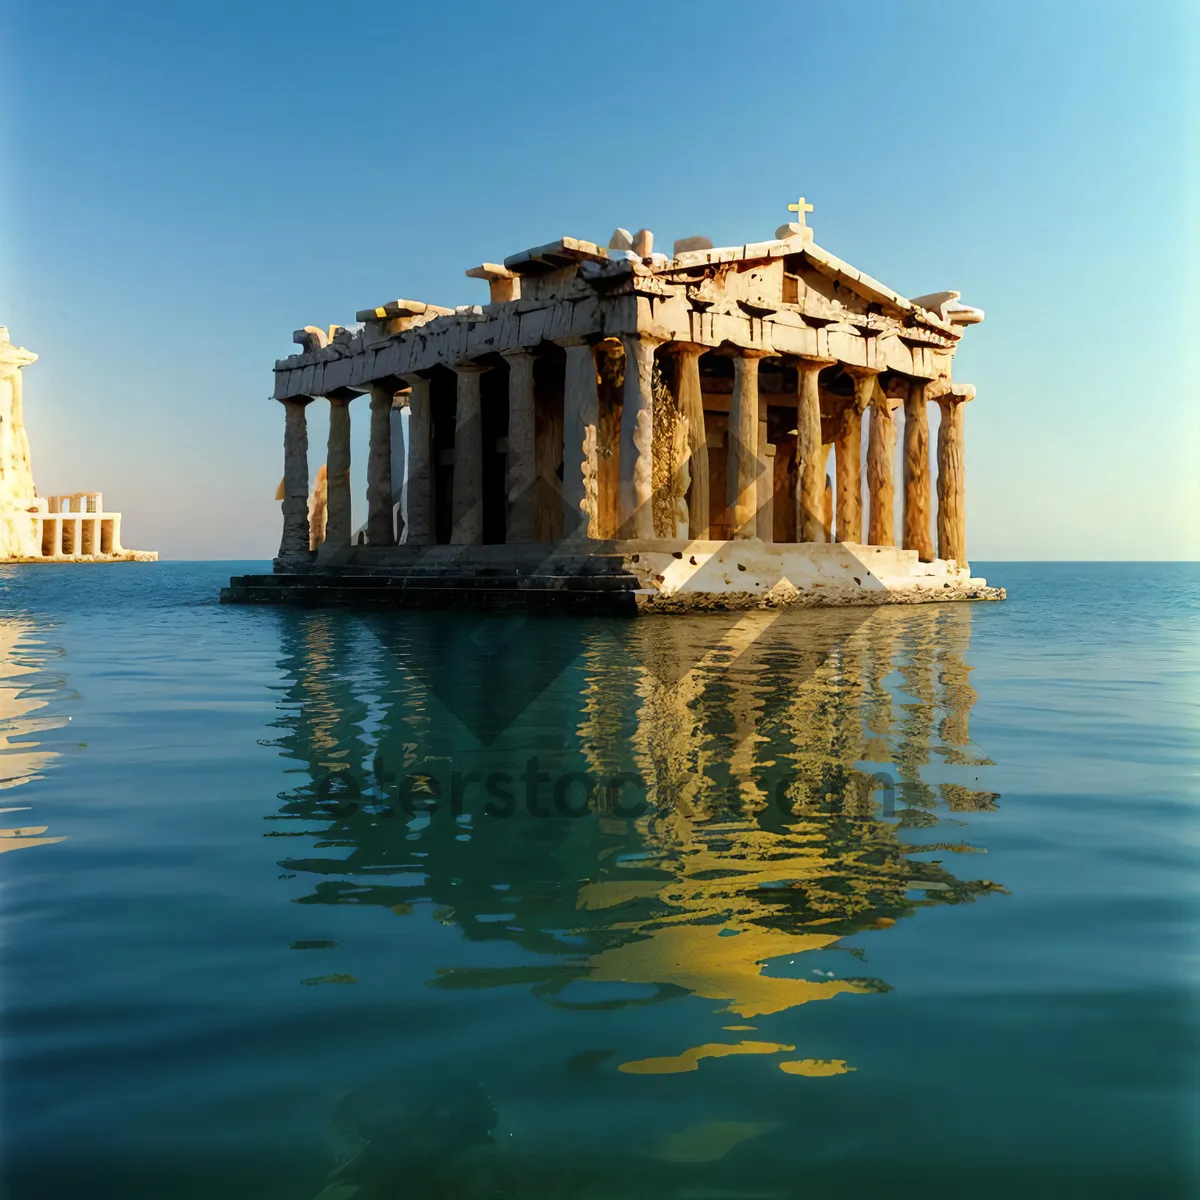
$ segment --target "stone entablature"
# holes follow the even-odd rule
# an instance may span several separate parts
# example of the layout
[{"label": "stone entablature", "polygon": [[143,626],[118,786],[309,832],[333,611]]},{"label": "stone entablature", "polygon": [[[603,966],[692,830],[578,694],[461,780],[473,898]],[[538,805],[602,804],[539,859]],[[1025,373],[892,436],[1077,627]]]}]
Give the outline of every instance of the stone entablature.
[{"label": "stone entablature", "polygon": [[[400,299],[356,314],[362,330],[335,328],[331,337],[310,327],[308,350],[276,362],[275,399],[328,394],[342,388],[367,389],[373,380],[457,364],[491,353],[538,348],[542,343],[572,336],[599,338],[641,334],[708,348],[731,347],[831,360],[880,372],[888,370],[931,381],[949,377],[951,358],[966,325],[982,318],[979,310],[956,304],[957,293],[938,293],[938,310],[929,310],[839,260],[799,233],[783,239],[739,247],[685,252],[674,259],[625,257],[589,242],[568,238],[506,258],[504,269],[520,284],[519,297],[450,309]],[[466,274],[494,280],[486,264]]]},{"label": "stone entablature", "polygon": [[7,328],[0,327],[0,562],[79,561],[156,561],[155,552],[129,551],[120,544],[121,513],[105,512],[101,493],[92,491],[39,498],[34,485],[28,439],[23,420],[22,369],[36,361],[37,355],[11,344]]},{"label": "stone entablature", "polygon": [[[799,204],[800,222],[782,226],[771,241],[717,249],[701,237],[676,242],[673,257],[654,252],[652,233],[617,230],[608,247],[568,237],[466,271],[489,284],[490,303],[451,308],[399,299],[356,313],[360,328],[307,326],[293,335],[302,352],[276,362],[274,395],[285,407],[284,529],[278,568],[380,562],[388,547],[424,547],[571,542],[585,556],[603,540],[607,554],[641,540],[900,547],[921,564],[940,563],[947,594],[995,594],[966,571],[962,408],[975,390],[952,379],[952,358],[966,326],[984,318],[950,291],[908,299],[815,245]],[[310,527],[306,406],[321,395],[331,403],[322,532]],[[370,394],[367,521],[357,534],[351,529],[350,409],[361,394]],[[398,408],[409,412],[402,480],[394,472]],[[931,448],[927,409],[935,401],[942,411],[935,453]],[[904,513],[898,539],[894,514],[898,454]]]}]

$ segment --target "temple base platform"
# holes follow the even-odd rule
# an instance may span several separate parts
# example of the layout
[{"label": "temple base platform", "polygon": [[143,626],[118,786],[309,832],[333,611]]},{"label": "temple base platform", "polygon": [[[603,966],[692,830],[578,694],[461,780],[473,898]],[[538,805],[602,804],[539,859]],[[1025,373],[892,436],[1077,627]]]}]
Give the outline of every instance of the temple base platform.
[{"label": "temple base platform", "polygon": [[565,542],[543,545],[348,547],[302,561],[276,560],[273,574],[234,577],[221,593],[221,602],[388,608],[524,610],[622,614],[907,603],[1005,599],[1004,589],[991,587],[952,560],[919,561],[917,551],[855,544],[765,543],[757,539],[719,541],[651,540]]}]

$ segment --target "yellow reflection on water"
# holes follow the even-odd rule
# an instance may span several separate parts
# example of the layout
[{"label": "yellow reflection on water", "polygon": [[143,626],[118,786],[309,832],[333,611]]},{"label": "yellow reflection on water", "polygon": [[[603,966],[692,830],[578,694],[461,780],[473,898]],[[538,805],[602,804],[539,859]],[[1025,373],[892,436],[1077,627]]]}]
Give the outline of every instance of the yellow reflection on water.
[{"label": "yellow reflection on water", "polygon": [[[40,648],[33,622],[19,618],[2,618],[0,622],[0,790],[13,789],[41,778],[43,769],[57,756],[53,751],[41,749],[32,735],[66,724],[66,718],[46,715],[34,716],[49,703],[30,693],[28,677],[37,673],[39,667],[28,661]],[[0,829],[0,853],[62,842],[64,837],[46,835],[45,825],[15,824]],[[0,817],[29,810],[27,805],[0,805]]]},{"label": "yellow reflection on water", "polygon": [[736,937],[724,936],[722,927],[713,925],[674,925],[647,931],[648,937],[608,950],[592,958],[588,978],[598,982],[654,983],[675,985],[704,998],[727,1002],[723,1009],[747,1018],[773,1014],[814,999],[829,999],[839,994],[877,990],[849,980],[815,981],[763,975],[763,961],[828,946],[839,939],[837,934],[788,934],[778,930],[743,927]]},{"label": "yellow reflection on water", "polygon": [[804,1060],[785,1061],[778,1064],[781,1071],[790,1074],[818,1077],[844,1074],[856,1069],[847,1065],[845,1060],[834,1060],[802,1059]]},{"label": "yellow reflection on water", "polygon": [[776,1043],[744,1040],[735,1044],[709,1043],[691,1048],[676,1056],[653,1057],[619,1064],[619,1071],[630,1074],[674,1074],[694,1071],[698,1069],[700,1061],[706,1058],[721,1058],[733,1055],[763,1055],[795,1051],[795,1046]]}]

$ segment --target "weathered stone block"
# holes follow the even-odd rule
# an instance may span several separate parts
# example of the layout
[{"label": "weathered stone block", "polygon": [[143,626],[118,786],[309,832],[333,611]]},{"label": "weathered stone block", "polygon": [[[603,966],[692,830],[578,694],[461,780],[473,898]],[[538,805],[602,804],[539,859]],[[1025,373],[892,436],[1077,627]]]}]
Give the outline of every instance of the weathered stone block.
[{"label": "weathered stone block", "polygon": [[676,239],[673,245],[673,256],[677,258],[681,253],[713,249],[713,243],[709,238],[701,236],[693,236],[680,239]]}]

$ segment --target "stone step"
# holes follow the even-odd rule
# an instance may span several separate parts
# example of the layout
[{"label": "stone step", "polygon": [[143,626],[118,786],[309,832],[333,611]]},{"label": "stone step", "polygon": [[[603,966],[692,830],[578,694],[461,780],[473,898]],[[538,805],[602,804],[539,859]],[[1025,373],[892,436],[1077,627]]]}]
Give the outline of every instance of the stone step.
[{"label": "stone step", "polygon": [[476,563],[451,560],[418,560],[411,563],[395,563],[376,566],[362,565],[337,565],[328,571],[318,567],[276,573],[300,576],[334,574],[342,578],[359,577],[378,578],[413,577],[439,577],[447,575],[489,577],[520,576],[557,576],[594,577],[620,576],[628,574],[623,558],[616,557],[599,559],[563,559],[533,558],[492,563]]},{"label": "stone step", "polygon": [[347,587],[340,583],[319,585],[303,582],[281,588],[243,581],[231,580],[231,586],[220,591],[222,603],[262,603],[294,605],[301,607],[361,607],[398,609],[538,611],[629,615],[636,611],[636,601],[633,591],[626,589],[545,588],[541,587],[500,588],[410,585],[402,587],[360,585]]},{"label": "stone step", "polygon": [[429,590],[452,589],[510,591],[629,591],[638,588],[638,581],[631,575],[578,576],[574,575],[485,575],[461,574],[364,576],[364,575],[277,574],[235,577],[231,582],[231,587],[254,587],[277,592],[297,588],[337,588],[345,590],[373,590],[377,589],[404,590],[417,588]]},{"label": "stone step", "polygon": [[478,571],[449,568],[416,569],[366,573],[354,572],[337,572],[335,576],[317,572],[309,573],[298,573],[290,578],[320,579],[333,577],[344,580],[387,581],[419,581],[452,578],[461,580],[474,579],[506,582],[515,580],[578,579],[589,581],[596,581],[598,586],[604,586],[601,581],[634,579],[633,573],[625,572],[582,573],[562,569],[561,565],[556,568],[533,570]]}]

